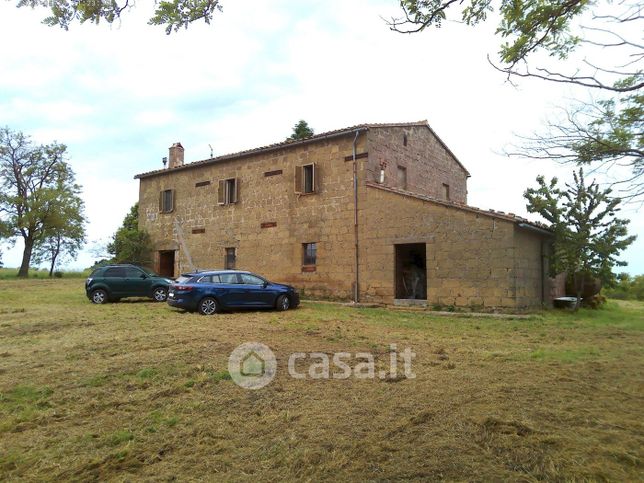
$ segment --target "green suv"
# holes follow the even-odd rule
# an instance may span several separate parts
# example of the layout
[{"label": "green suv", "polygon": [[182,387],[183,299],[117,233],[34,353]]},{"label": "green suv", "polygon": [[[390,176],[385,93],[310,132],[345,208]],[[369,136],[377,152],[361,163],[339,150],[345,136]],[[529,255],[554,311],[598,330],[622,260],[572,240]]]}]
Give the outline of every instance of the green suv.
[{"label": "green suv", "polygon": [[148,269],[131,264],[107,265],[95,269],[87,279],[85,284],[86,294],[90,301],[96,304],[101,304],[111,301],[115,302],[125,297],[148,297],[158,302],[162,302],[167,299],[168,289],[173,280],[159,275]]}]

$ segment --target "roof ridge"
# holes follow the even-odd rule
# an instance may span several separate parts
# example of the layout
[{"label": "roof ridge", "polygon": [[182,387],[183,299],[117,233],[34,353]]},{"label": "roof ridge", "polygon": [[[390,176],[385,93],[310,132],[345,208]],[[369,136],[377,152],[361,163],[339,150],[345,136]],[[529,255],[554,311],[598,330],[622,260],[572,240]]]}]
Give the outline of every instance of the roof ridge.
[{"label": "roof ridge", "polygon": [[430,127],[427,120],[402,123],[363,123],[339,129],[322,132],[302,139],[292,140],[287,138],[286,140],[258,147],[225,154],[201,160],[195,161],[171,168],[162,168],[138,174],[134,176],[135,180],[152,175],[167,173],[173,170],[190,168],[218,161],[236,158],[251,154],[259,153],[266,150],[278,149],[331,137],[348,134],[357,130],[367,130],[371,128],[396,127],[421,126],[427,126],[434,135],[438,137]]}]

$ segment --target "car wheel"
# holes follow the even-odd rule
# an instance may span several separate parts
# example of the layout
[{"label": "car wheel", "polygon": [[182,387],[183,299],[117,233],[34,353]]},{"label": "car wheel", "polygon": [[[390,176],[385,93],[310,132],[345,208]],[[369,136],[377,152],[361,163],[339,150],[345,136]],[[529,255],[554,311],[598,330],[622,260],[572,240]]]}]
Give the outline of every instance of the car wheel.
[{"label": "car wheel", "polygon": [[216,313],[219,309],[218,303],[214,298],[210,297],[206,297],[200,301],[198,308],[199,313],[203,315],[212,315]]},{"label": "car wheel", "polygon": [[286,295],[282,295],[277,299],[276,308],[280,311],[284,311],[288,310],[291,306],[291,302],[289,297]]},{"label": "car wheel", "polygon": [[153,294],[153,299],[157,302],[162,302],[166,301],[168,294],[168,292],[166,288],[162,287],[158,287],[154,289]]},{"label": "car wheel", "polygon": [[108,295],[106,291],[102,289],[98,289],[91,292],[91,299],[92,303],[97,304],[103,304],[107,302],[108,300]]}]

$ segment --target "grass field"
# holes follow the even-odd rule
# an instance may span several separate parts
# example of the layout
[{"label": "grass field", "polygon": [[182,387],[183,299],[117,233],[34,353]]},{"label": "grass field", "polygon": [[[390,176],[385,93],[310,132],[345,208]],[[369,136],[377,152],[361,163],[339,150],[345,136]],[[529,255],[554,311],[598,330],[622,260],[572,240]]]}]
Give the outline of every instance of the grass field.
[{"label": "grass field", "polygon": [[[643,454],[644,442],[644,303],[612,302],[605,310],[544,314],[525,319],[439,317],[430,313],[348,308],[324,303],[305,303],[296,311],[228,313],[210,317],[187,314],[148,301],[92,306],[85,297],[81,279],[0,281],[0,480],[193,480],[198,478],[233,480],[465,480],[641,480],[644,476]],[[390,343],[414,349],[413,379],[379,380],[301,380],[288,377],[285,364],[290,352],[372,352],[380,369],[388,363]],[[234,385],[227,371],[228,355],[238,344],[255,340],[269,345],[278,357],[278,374],[271,384],[255,392]]]}]

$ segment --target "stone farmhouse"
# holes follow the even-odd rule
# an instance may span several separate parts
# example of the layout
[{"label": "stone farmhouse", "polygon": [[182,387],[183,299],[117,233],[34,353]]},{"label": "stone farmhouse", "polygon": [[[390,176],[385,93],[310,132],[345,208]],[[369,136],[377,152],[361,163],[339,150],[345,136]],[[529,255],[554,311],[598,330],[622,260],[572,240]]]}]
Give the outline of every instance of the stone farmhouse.
[{"label": "stone farmhouse", "polygon": [[543,227],[513,214],[478,209],[467,205],[468,171],[425,121],[393,124],[365,124],[315,135],[302,140],[284,142],[185,164],[183,147],[179,142],[170,146],[167,167],[135,176],[140,180],[139,225],[150,233],[154,246],[154,269],[171,277],[190,269],[190,260],[198,268],[232,268],[252,270],[275,281],[295,285],[307,295],[364,302],[401,303],[521,310],[548,305],[550,289],[547,273],[547,255],[551,245],[551,233]]}]

